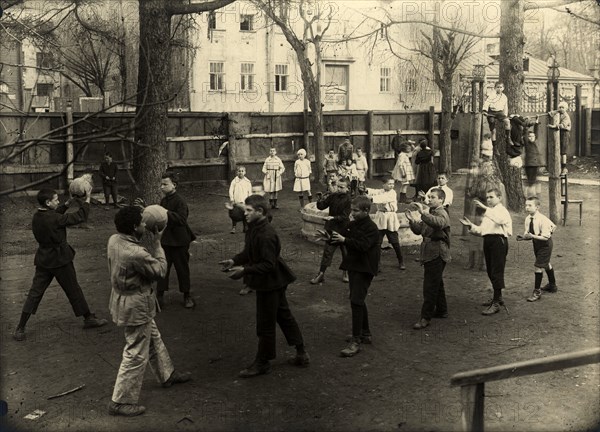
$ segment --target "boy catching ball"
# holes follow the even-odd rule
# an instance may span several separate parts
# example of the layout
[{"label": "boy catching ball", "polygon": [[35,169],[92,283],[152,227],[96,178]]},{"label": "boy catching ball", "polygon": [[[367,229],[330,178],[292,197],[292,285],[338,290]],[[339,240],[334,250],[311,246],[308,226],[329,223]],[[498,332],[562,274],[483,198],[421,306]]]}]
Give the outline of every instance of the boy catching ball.
[{"label": "boy catching ball", "polygon": [[[39,245],[34,259],[35,273],[31,287],[24,305],[19,323],[13,335],[15,340],[22,342],[25,338],[25,327],[31,315],[35,314],[47,288],[55,278],[67,296],[76,316],[84,316],[84,329],[103,326],[108,322],[104,319],[99,319],[90,311],[82,290],[78,283],[73,261],[75,252],[67,242],[67,227],[79,224],[86,221],[90,210],[90,202],[91,186],[85,190],[85,201],[75,198],[60,205],[56,191],[49,189],[41,189],[36,196],[40,207],[33,217],[32,224],[32,231]],[[78,201],[79,207],[78,211],[74,213],[66,213],[69,205],[72,200]]]}]

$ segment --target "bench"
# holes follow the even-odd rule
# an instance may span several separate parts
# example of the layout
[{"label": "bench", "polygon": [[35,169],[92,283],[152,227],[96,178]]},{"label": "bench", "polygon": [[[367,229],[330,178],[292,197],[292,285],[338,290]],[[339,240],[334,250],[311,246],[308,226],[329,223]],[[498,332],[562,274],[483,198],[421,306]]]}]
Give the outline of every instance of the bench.
[{"label": "bench", "polygon": [[484,394],[486,382],[495,381],[553,371],[592,364],[600,363],[600,347],[591,349],[524,361],[487,368],[458,373],[451,378],[451,386],[461,386],[461,422],[462,430],[466,432],[484,432]]}]

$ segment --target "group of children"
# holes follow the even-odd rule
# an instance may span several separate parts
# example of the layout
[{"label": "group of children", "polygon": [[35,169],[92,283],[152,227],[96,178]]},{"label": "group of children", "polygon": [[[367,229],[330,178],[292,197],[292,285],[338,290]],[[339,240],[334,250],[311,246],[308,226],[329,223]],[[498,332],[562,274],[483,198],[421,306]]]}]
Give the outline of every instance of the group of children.
[{"label": "group of children", "polygon": [[[324,171],[328,191],[334,191],[339,180],[346,182],[351,193],[355,195],[359,189],[363,189],[368,169],[368,164],[361,148],[357,148],[355,154],[350,140],[345,140],[340,147],[340,151],[337,158],[333,149],[329,151],[324,160]],[[238,166],[236,170],[236,176],[230,184],[229,193],[229,203],[225,204],[232,222],[231,234],[235,233],[238,221],[244,223],[243,212],[243,204],[245,199],[254,193],[258,192],[246,175],[246,167]],[[282,178],[285,171],[285,167],[282,161],[278,156],[275,148],[271,148],[262,168],[263,177],[262,190],[268,196],[270,209],[278,209],[278,194],[283,188]],[[297,158],[294,164],[294,178],[293,191],[297,193],[301,209],[305,204],[305,196],[308,203],[312,202],[313,196],[311,190],[311,184],[312,168],[305,149],[301,148],[296,152]],[[346,156],[346,152],[352,156],[347,159],[338,159],[339,154]]]}]

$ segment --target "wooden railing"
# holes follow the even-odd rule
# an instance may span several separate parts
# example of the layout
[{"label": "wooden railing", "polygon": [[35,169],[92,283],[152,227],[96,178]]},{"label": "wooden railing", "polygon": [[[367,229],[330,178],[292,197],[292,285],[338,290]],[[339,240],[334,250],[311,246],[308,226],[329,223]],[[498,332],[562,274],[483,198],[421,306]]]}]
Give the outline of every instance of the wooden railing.
[{"label": "wooden railing", "polygon": [[536,374],[580,366],[596,363],[600,363],[600,347],[591,349],[524,361],[481,369],[458,373],[451,378],[451,386],[461,386],[461,416],[462,430],[466,432],[482,432],[484,428],[484,387],[486,382]]}]

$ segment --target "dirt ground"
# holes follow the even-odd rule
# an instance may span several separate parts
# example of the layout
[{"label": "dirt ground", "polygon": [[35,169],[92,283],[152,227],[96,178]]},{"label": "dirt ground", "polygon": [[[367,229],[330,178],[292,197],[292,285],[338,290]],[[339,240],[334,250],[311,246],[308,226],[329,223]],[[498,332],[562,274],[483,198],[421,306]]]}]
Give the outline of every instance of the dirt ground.
[{"label": "dirt ground", "polygon": [[[16,343],[11,337],[32,278],[35,244],[30,228],[31,215],[36,207],[34,198],[5,199],[0,202],[2,235],[0,295],[1,329],[1,394],[7,410],[1,418],[1,430],[59,431],[250,430],[330,430],[443,431],[460,429],[460,388],[450,386],[450,377],[458,372],[547,356],[599,346],[599,186],[572,186],[570,196],[584,199],[583,225],[579,227],[576,212],[571,213],[567,227],[559,227],[554,236],[554,256],[559,292],[532,304],[525,301],[532,291],[534,261],[531,244],[510,240],[505,298],[508,309],[488,318],[481,315],[481,302],[489,297],[490,285],[485,272],[465,270],[467,244],[458,221],[462,208],[465,176],[454,176],[450,182],[455,191],[455,205],[451,212],[453,261],[444,271],[450,318],[434,320],[428,329],[414,332],[411,327],[419,316],[422,299],[422,269],[415,260],[415,248],[404,248],[408,270],[400,273],[392,250],[383,251],[382,273],[374,280],[367,300],[375,342],[352,359],[337,356],[350,329],[350,309],[345,285],[337,268],[341,259],[338,253],[323,285],[309,285],[318,268],[322,248],[301,238],[299,204],[288,183],[273,221],[282,239],[285,258],[299,277],[288,289],[288,300],[304,334],[312,363],[306,370],[286,365],[286,359],[293,351],[278,332],[278,355],[271,374],[247,380],[238,379],[237,372],[252,361],[256,349],[254,295],[238,296],[241,283],[228,280],[216,264],[241,249],[244,234],[229,234],[229,219],[223,206],[226,187],[181,187],[191,209],[190,224],[200,239],[192,245],[191,270],[196,309],[184,310],[173,275],[166,309],[156,319],[176,367],[193,373],[193,382],[163,390],[148,371],[140,402],[148,407],[146,414],[135,418],[113,418],[106,413],[124,343],[122,331],[112,324],[102,328],[83,331],[60,287],[54,283],[49,288],[37,314],[29,322],[26,342]],[[600,422],[600,365],[592,365],[486,384],[485,427],[492,431],[593,431]],[[109,288],[106,259],[106,241],[114,231],[112,220],[115,210],[94,206],[87,229],[70,229],[69,241],[76,250],[75,267],[91,308],[108,319]],[[521,231],[525,214],[513,214],[514,233]],[[82,385],[83,389],[55,400],[48,397]],[[46,413],[36,421],[23,418],[38,408]],[[543,185],[543,197],[547,196],[547,184]]]}]

